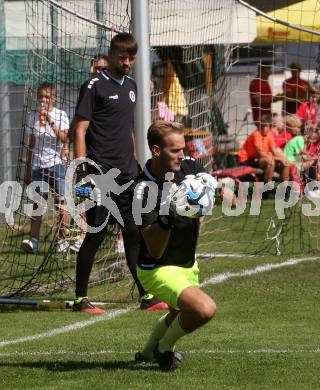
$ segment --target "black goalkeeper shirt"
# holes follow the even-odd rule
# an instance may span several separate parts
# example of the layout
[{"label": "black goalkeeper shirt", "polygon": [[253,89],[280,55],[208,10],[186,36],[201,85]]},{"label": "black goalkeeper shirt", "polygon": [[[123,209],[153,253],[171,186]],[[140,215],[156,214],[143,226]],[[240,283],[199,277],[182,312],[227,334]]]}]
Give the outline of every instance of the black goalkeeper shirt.
[{"label": "black goalkeeper shirt", "polygon": [[[143,238],[141,235],[141,246],[138,264],[141,269],[151,269],[162,266],[173,265],[188,268],[193,266],[195,259],[195,254],[199,231],[199,219],[193,219],[177,215],[174,229],[172,229],[167,247],[163,255],[160,259],[155,259],[149,254]],[[158,195],[156,207],[152,212],[142,214],[142,227],[157,223],[159,212],[163,185],[163,181],[153,175],[149,169],[152,160],[149,160],[145,166],[143,171],[137,179],[137,185],[142,182],[155,182],[158,187]],[[187,157],[181,164],[181,170],[175,174],[174,182],[178,185],[182,182],[186,175],[191,174],[197,174],[206,170],[193,159]],[[148,194],[148,187],[145,186],[143,196],[143,204],[145,204]]]},{"label": "black goalkeeper shirt", "polygon": [[91,122],[86,134],[86,141],[87,157],[91,159],[100,165],[104,171],[114,168],[118,168],[121,172],[119,179],[129,180],[136,177],[138,172],[137,167],[137,163],[133,156],[133,147],[132,134],[134,114],[134,109],[136,104],[137,90],[135,81],[129,77],[125,76],[121,85],[104,71],[101,71],[98,75],[84,83],[81,88],[75,114]]}]

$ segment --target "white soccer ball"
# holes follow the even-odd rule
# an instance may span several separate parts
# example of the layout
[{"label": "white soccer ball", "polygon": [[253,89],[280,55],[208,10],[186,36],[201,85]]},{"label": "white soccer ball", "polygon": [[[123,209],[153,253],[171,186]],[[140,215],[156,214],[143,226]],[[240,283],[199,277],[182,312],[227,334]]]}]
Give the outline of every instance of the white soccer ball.
[{"label": "white soccer ball", "polygon": [[203,172],[196,175],[187,175],[185,178],[172,195],[171,209],[174,214],[191,218],[198,218],[211,213],[215,202],[215,193],[217,186],[217,181],[210,175]]}]

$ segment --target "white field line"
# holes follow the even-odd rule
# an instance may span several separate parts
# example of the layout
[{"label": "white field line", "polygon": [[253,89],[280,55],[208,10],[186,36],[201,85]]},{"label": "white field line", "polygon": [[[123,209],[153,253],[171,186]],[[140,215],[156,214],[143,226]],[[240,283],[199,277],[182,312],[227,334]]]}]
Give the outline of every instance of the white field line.
[{"label": "white field line", "polygon": [[113,310],[105,314],[100,315],[93,317],[88,320],[74,323],[69,325],[58,328],[42,333],[36,334],[31,336],[27,336],[16,339],[5,341],[0,341],[0,347],[16,344],[23,342],[37,340],[43,338],[54,336],[70,332],[79,329],[84,328],[98,322],[103,321],[110,320],[116,317],[129,311],[129,309],[119,309],[117,310]]},{"label": "white field line", "polygon": [[[46,332],[11,340],[0,341],[0,347],[16,344],[23,342],[31,341],[66,333],[89,326],[93,324],[101,321],[113,319],[119,315],[126,313],[133,309],[119,309],[117,310],[112,310],[105,314],[96,316],[88,320],[79,322],[51,330]],[[282,263],[270,264],[259,266],[253,269],[245,270],[235,273],[226,273],[220,274],[202,283],[201,286],[217,284],[229,279],[236,277],[248,276],[268,271],[282,267],[295,265],[301,262],[319,260],[319,258],[313,257],[304,257],[306,258],[290,259]]]},{"label": "white field line", "polygon": [[207,349],[192,350],[186,352],[189,354],[224,354],[278,354],[285,354],[308,353],[320,353],[320,348],[308,349],[299,349],[295,350],[287,349],[273,349],[267,348],[265,349],[253,349],[249,350],[233,349],[224,350],[214,349],[205,350]]},{"label": "white field line", "polygon": [[[308,349],[274,349],[267,348],[263,349],[251,349],[247,350],[237,349],[197,349],[186,351],[182,351],[183,354],[299,354],[304,353],[309,354],[316,353],[320,353],[320,348]],[[78,352],[74,351],[62,350],[57,351],[53,350],[54,351],[20,351],[8,352],[0,353],[0,357],[29,356],[62,356],[66,355],[71,356],[90,356],[109,355],[113,354],[120,355],[131,355],[137,352],[132,350],[126,351],[104,350],[96,351]]]},{"label": "white field line", "polygon": [[307,261],[314,261],[320,259],[317,257],[307,257],[303,258],[295,259],[290,259],[284,262],[280,263],[272,263],[259,266],[252,269],[245,270],[238,272],[230,272],[219,274],[201,283],[201,287],[217,284],[232,278],[239,277],[255,275],[256,274],[269,271],[283,267],[295,265]]},{"label": "white field line", "polygon": [[220,253],[216,252],[218,253],[197,253],[196,256],[197,259],[211,259],[216,257],[225,258],[223,257],[247,258],[258,257],[260,258],[264,256],[262,255],[254,255],[235,253]]}]

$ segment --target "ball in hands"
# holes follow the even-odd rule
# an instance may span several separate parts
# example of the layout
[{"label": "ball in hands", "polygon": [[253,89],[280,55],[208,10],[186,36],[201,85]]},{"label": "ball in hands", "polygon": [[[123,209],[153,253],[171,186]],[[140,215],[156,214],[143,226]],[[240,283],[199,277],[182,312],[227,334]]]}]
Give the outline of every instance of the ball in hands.
[{"label": "ball in hands", "polygon": [[180,185],[176,189],[172,196],[171,209],[174,214],[191,218],[198,218],[210,214],[214,206],[215,200],[215,193],[217,186],[217,181],[209,174],[203,172],[195,175],[187,175]]}]

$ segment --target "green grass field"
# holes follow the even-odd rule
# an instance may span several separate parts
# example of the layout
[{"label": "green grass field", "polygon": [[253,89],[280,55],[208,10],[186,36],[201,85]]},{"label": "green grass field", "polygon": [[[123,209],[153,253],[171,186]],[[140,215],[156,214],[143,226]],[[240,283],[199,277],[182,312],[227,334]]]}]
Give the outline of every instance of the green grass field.
[{"label": "green grass field", "polygon": [[206,292],[215,299],[219,308],[216,317],[204,327],[180,340],[176,348],[184,354],[182,366],[175,373],[162,373],[154,363],[137,366],[133,363],[134,352],[141,348],[154,321],[161,314],[156,312],[141,312],[134,303],[109,307],[107,315],[102,316],[74,313],[69,310],[49,311],[24,310],[6,306],[1,306],[0,355],[0,389],[196,389],[319,389],[320,349],[320,335],[319,330],[320,316],[319,297],[320,281],[319,260],[315,257],[290,262],[286,256],[257,256],[249,258],[218,258],[200,261],[201,277]]}]

